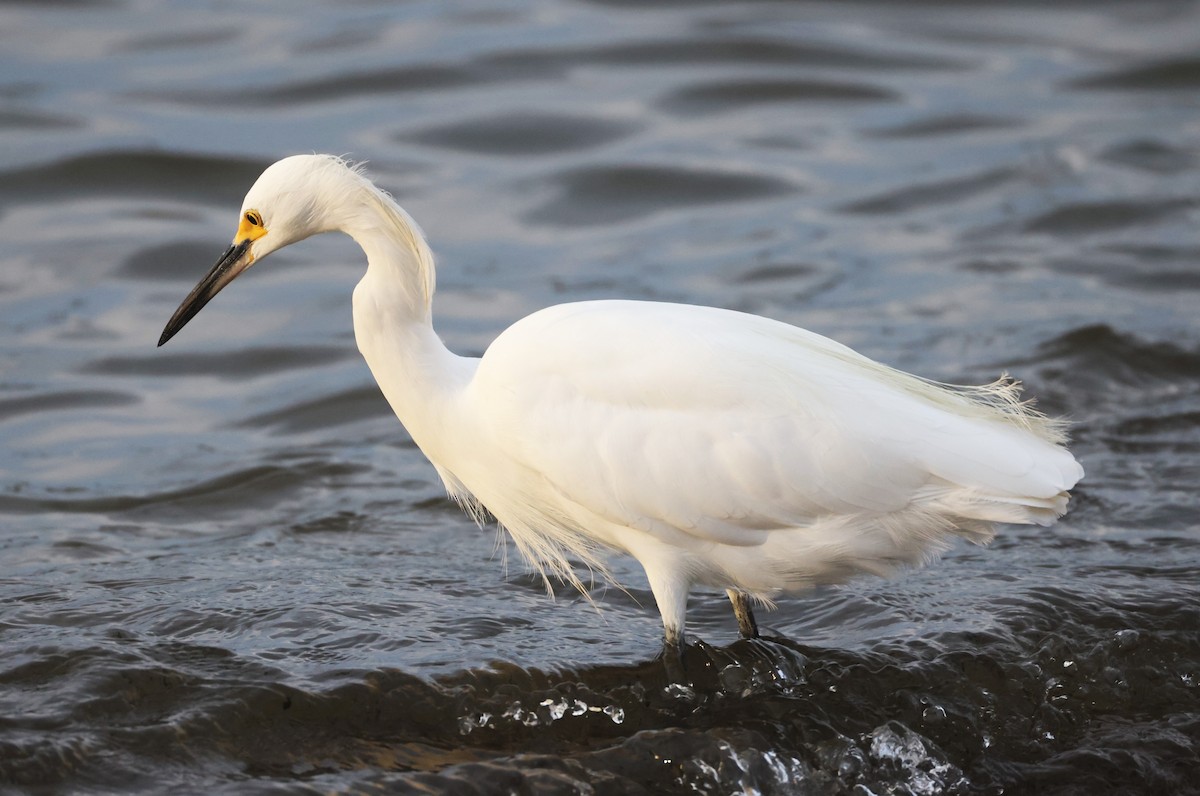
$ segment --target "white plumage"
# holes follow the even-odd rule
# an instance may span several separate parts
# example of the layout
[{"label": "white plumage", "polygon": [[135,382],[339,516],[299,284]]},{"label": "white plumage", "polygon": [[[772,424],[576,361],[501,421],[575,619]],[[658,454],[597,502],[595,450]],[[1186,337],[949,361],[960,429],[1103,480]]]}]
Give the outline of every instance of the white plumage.
[{"label": "white plumage", "polygon": [[579,584],[573,561],[603,572],[607,549],[628,552],[643,565],[663,618],[668,643],[681,642],[687,596],[694,583],[729,589],[744,634],[754,630],[747,596],[767,601],[782,593],[925,561],[957,535],[986,543],[996,522],[1049,524],[1065,511],[1070,490],[1084,472],[1064,446],[1062,427],[1020,403],[1017,385],[1005,379],[981,388],[938,385],[881,365],[825,337],[765,318],[714,308],[649,302],[595,301],[555,306],[533,314],[501,333],[480,360],[455,356],[432,331],[433,258],[418,227],[393,201],[342,160],[327,156],[295,156],[272,165],[248,192],[235,244],[178,309],[159,342],[165,342],[242,269],[271,251],[319,232],[339,230],[351,235],[367,253],[368,271],[353,293],[355,338],[385,397],[455,497],[480,517],[480,505],[497,518],[535,567]]}]

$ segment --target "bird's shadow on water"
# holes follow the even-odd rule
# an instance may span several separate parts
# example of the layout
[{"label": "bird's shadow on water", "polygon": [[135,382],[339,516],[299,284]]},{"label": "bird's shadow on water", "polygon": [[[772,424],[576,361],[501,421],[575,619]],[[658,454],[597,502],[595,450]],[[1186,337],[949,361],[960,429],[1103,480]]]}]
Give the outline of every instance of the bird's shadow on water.
[{"label": "bird's shadow on water", "polygon": [[207,702],[203,724],[220,729],[206,739],[239,761],[252,776],[288,776],[302,779],[331,771],[378,767],[396,771],[437,771],[447,766],[517,755],[577,756],[622,743],[641,732],[674,729],[700,733],[713,726],[746,726],[748,716],[769,723],[772,715],[746,706],[779,698],[802,700],[809,695],[810,662],[815,653],[786,641],[740,640],[725,648],[699,642],[687,645],[683,653],[691,684],[672,683],[659,656],[631,664],[555,670],[528,668],[504,661],[428,679],[394,668],[358,674],[340,685],[315,690],[276,682],[236,687]]},{"label": "bird's shadow on water", "polygon": [[[452,697],[457,744],[477,761],[537,757],[540,765],[558,767],[571,760],[589,770],[620,771],[663,792],[674,792],[686,774],[667,775],[671,761],[701,761],[718,780],[741,766],[782,765],[795,777],[841,784],[873,780],[885,769],[921,767],[934,773],[943,792],[953,792],[985,744],[979,731],[969,726],[969,711],[943,710],[936,715],[943,731],[934,733],[923,719],[935,699],[921,692],[931,677],[911,672],[913,662],[907,655],[810,648],[782,638],[758,638],[716,647],[700,641],[687,644],[681,651],[688,684],[676,683],[660,656],[629,664],[543,672],[497,661],[488,667],[438,678],[434,686],[443,697]],[[786,761],[758,759],[754,750],[787,750]],[[764,781],[783,775],[776,768]],[[737,781],[748,772],[734,773]]]},{"label": "bird's shadow on water", "polygon": [[[808,647],[784,638],[742,639],[721,648],[697,641],[681,650],[689,684],[672,683],[659,656],[628,664],[542,670],[504,661],[430,678],[395,669],[328,674],[340,684],[314,688],[267,678],[233,684],[225,677],[186,677],[165,688],[161,666],[122,674],[120,694],[140,716],[148,710],[164,718],[136,739],[138,749],[158,748],[164,765],[181,755],[212,755],[251,776],[305,780],[366,770],[476,781],[498,765],[508,772],[554,771],[575,777],[610,771],[653,786],[648,792],[677,792],[680,775],[708,783],[706,771],[784,765],[788,777],[829,784],[828,792],[849,792],[855,783],[940,792],[997,789],[1033,776],[1062,776],[1056,755],[1069,753],[1082,734],[1095,733],[1096,719],[1122,708],[1097,701],[1094,680],[1118,665],[1131,682],[1129,698],[1154,710],[1153,702],[1184,700],[1183,685],[1164,695],[1162,678],[1135,682],[1155,659],[1130,632],[1081,649],[1041,630],[1015,635],[1001,631],[931,635],[863,650]],[[1121,749],[1146,743],[1137,727],[1115,728],[1105,742]],[[1095,781],[1134,781],[1146,771],[1097,767]],[[691,773],[667,766],[663,760],[704,762]]]},{"label": "bird's shadow on water", "polygon": [[846,676],[848,672],[878,669],[853,653],[809,648],[783,638],[741,639],[727,646],[714,646],[701,641],[686,644],[681,651],[685,678],[681,681],[664,659],[673,653],[665,651],[641,662],[545,671],[497,661],[487,668],[465,671],[437,678],[438,687],[470,693],[468,712],[460,718],[462,728],[480,740],[474,730],[485,727],[508,742],[523,735],[526,741],[552,724],[559,740],[627,736],[642,730],[679,726],[744,725],[756,702],[789,703],[794,713],[826,712],[827,707],[813,699],[831,683]]},{"label": "bird's shadow on water", "polygon": [[[779,782],[793,776],[829,783],[858,781],[884,764],[870,757],[880,738],[946,773],[945,782],[956,781],[962,773],[929,738],[887,719],[880,720],[877,711],[850,710],[839,686],[880,667],[851,653],[806,648],[784,639],[755,639],[717,648],[697,641],[682,651],[691,685],[671,684],[660,659],[570,670],[544,671],[501,662],[428,680],[396,669],[362,673],[332,688],[313,690],[274,682],[206,693],[205,711],[190,710],[182,726],[160,734],[164,763],[180,752],[176,732],[188,737],[187,755],[207,752],[236,765],[245,776],[318,782],[367,770],[441,786],[496,780],[497,789],[471,792],[507,792],[496,777],[513,779],[513,787],[549,773],[589,781],[600,775],[640,784],[649,793],[687,792],[686,783]],[[878,681],[867,690],[878,692],[889,687]]]}]

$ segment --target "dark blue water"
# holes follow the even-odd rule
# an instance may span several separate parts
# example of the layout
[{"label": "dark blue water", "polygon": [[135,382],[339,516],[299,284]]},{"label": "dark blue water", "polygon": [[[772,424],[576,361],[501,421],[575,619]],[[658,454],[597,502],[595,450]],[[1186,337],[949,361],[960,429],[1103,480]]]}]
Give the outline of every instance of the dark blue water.
[{"label": "dark blue water", "polygon": [[[2,792],[409,793],[1200,793],[1200,180],[1200,5],[1180,2],[1074,4],[535,2],[96,2],[0,4],[0,784]],[[1089,475],[1056,528],[1006,528],[990,548],[958,547],[929,569],[790,598],[760,620],[768,639],[741,642],[722,595],[695,593],[690,609],[692,690],[668,687],[656,656],[662,627],[638,566],[618,558],[612,567],[629,591],[596,585],[594,607],[564,587],[552,601],[514,554],[448,503],[433,471],[392,416],[352,344],[349,295],[364,262],[348,239],[324,236],[280,254],[238,281],[162,351],[153,345],[172,310],[229,242],[243,194],[261,169],[283,155],[317,150],[359,158],[423,226],[441,260],[435,324],[453,350],[478,355],[507,324],[550,303],[597,297],[650,298],[733,307],[805,326],[927,378],[980,384],[1007,370],[1024,381],[1045,411],[1073,418],[1073,448]]]}]

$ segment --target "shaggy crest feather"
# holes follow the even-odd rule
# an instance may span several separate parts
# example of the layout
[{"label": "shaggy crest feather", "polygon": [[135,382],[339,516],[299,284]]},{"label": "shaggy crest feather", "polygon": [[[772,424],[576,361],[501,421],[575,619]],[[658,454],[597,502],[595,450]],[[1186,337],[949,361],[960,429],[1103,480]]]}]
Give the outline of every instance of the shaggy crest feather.
[{"label": "shaggy crest feather", "polygon": [[[330,182],[339,188],[327,192],[331,204],[354,205],[362,197],[366,198],[370,211],[368,223],[377,218],[385,230],[400,234],[404,245],[414,257],[417,267],[417,283],[420,288],[419,299],[426,309],[430,309],[436,288],[436,272],[434,256],[419,225],[395,200],[390,193],[375,185],[365,174],[366,161],[353,162],[339,156],[318,156],[327,159],[327,167],[334,177]],[[356,185],[350,186],[343,178],[346,173],[356,178]]]}]

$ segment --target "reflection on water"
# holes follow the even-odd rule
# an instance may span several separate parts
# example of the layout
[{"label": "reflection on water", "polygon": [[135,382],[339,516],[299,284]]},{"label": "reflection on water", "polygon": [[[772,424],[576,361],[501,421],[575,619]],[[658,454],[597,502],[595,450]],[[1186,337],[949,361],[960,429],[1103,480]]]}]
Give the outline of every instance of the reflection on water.
[{"label": "reflection on water", "polygon": [[[993,5],[564,2],[441,4],[115,2],[0,5],[0,330],[0,790],[112,790],[726,793],[1191,792],[1200,745],[1197,480],[1200,475],[1200,340],[1196,330],[1200,10],[1182,2],[1052,8]],[[548,303],[602,297],[667,299],[744,309],[806,326],[908,370],[942,380],[984,382],[1006,369],[1025,381],[1047,412],[1072,416],[1076,451],[1089,472],[1071,512],[1056,529],[1009,528],[989,550],[957,548],[928,570],[787,599],[763,621],[769,640],[738,643],[725,601],[699,593],[690,608],[694,689],[668,688],[655,655],[660,621],[636,564],[613,562],[628,591],[595,584],[595,607],[565,588],[549,599],[540,583],[444,499],[433,473],[391,415],[352,345],[348,294],[364,266],[347,240],[319,238],[242,278],[162,352],[153,343],[180,297],[227,245],[244,191],[264,166],[288,152],[343,152],[360,159],[423,225],[441,259],[436,323],[452,349],[477,355],[506,324]]]}]

